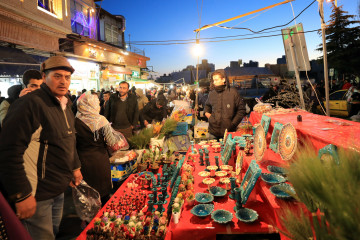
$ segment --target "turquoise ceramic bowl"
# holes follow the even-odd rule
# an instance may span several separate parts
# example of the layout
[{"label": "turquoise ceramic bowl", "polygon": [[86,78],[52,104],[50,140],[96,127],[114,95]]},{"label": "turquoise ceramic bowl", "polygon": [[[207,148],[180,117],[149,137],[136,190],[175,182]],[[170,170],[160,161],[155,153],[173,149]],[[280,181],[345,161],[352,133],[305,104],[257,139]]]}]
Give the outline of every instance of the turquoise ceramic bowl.
[{"label": "turquoise ceramic bowl", "polygon": [[227,194],[227,190],[223,188],[216,186],[212,186],[211,188],[210,186],[210,191],[209,191],[213,196],[218,197],[222,197],[226,195]]},{"label": "turquoise ceramic bowl", "polygon": [[217,210],[213,212],[212,211],[211,217],[214,221],[221,224],[225,224],[231,221],[232,221],[233,215],[231,212],[225,210],[219,209],[221,210]]},{"label": "turquoise ceramic bowl", "polygon": [[211,214],[211,213],[214,209],[214,205],[212,204],[199,204],[192,208],[191,213],[196,216],[201,217],[205,217]]},{"label": "turquoise ceramic bowl", "polygon": [[240,208],[236,213],[236,217],[241,221],[246,223],[250,223],[256,221],[258,218],[258,213],[254,210],[246,208]]},{"label": "turquoise ceramic bowl", "polygon": [[283,176],[286,176],[286,169],[281,167],[269,165],[270,166],[267,166],[268,171],[273,172],[271,173],[279,174]]},{"label": "turquoise ceramic bowl", "polygon": [[213,201],[214,200],[214,196],[212,194],[206,193],[196,193],[195,196],[195,200],[200,203],[209,203]]},{"label": "turquoise ceramic bowl", "polygon": [[282,176],[277,174],[261,173],[261,179],[265,182],[269,184],[277,184],[285,182],[287,180]]},{"label": "turquoise ceramic bowl", "polygon": [[284,183],[280,183],[282,184],[275,185],[270,188],[270,192],[274,195],[279,198],[286,199],[292,198],[292,195],[295,195],[295,191],[293,187],[291,185]]}]

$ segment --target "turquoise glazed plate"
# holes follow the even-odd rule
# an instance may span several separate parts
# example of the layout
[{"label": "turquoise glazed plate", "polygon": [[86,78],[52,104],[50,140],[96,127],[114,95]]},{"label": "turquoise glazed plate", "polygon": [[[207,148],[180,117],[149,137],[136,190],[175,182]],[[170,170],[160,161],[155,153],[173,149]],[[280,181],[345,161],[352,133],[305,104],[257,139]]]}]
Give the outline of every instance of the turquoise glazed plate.
[{"label": "turquoise glazed plate", "polygon": [[292,198],[292,195],[295,195],[295,191],[293,187],[291,185],[284,183],[280,183],[282,184],[275,185],[271,187],[269,189],[272,194],[279,198],[285,199],[289,199]]},{"label": "turquoise glazed plate", "polygon": [[196,193],[195,196],[195,200],[200,203],[209,203],[213,201],[214,200],[214,196],[212,194],[206,193]]},{"label": "turquoise glazed plate", "polygon": [[210,191],[209,191],[213,196],[218,197],[222,197],[226,195],[227,194],[227,190],[223,188],[216,186],[212,186],[211,188],[210,186]]},{"label": "turquoise glazed plate", "polygon": [[214,205],[212,204],[199,204],[192,208],[191,213],[196,216],[201,217],[205,217],[211,214],[211,213],[214,209]]},{"label": "turquoise glazed plate", "polygon": [[282,183],[286,181],[286,179],[280,175],[276,174],[262,173],[261,174],[261,179],[265,182],[269,184],[277,184]]},{"label": "turquoise glazed plate", "polygon": [[279,174],[285,176],[286,174],[286,169],[281,167],[270,165],[267,166],[268,171],[273,172],[271,173]]},{"label": "turquoise glazed plate", "polygon": [[221,210],[217,210],[213,212],[212,211],[211,217],[214,221],[220,224],[225,224],[231,221],[232,221],[233,215],[231,212],[225,210],[219,209]]},{"label": "turquoise glazed plate", "polygon": [[254,210],[246,208],[240,208],[236,213],[236,217],[241,221],[246,223],[250,223],[256,221],[258,218],[258,213]]}]

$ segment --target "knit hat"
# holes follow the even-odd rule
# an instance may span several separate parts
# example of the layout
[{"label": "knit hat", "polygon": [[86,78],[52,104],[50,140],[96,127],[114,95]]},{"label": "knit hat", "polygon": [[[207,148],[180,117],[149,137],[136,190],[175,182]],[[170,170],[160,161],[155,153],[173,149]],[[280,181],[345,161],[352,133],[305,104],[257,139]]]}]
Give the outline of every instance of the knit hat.
[{"label": "knit hat", "polygon": [[75,70],[71,65],[68,60],[68,59],[62,56],[53,56],[49,58],[42,63],[40,68],[40,72],[42,72],[42,73],[47,70],[65,70],[71,72],[72,74]]}]

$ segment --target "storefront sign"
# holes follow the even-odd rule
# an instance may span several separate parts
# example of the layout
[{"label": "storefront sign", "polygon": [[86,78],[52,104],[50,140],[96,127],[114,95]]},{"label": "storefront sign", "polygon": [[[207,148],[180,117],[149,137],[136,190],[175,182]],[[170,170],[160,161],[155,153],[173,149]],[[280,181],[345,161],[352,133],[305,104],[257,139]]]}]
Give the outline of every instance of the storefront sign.
[{"label": "storefront sign", "polygon": [[140,75],[138,71],[132,71],[132,75],[130,76],[135,77],[139,77]]}]

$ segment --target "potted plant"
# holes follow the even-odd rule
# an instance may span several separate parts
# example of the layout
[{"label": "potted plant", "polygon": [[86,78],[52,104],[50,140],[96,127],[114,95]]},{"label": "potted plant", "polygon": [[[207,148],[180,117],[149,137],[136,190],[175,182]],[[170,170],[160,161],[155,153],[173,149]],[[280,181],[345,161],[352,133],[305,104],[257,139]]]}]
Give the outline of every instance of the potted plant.
[{"label": "potted plant", "polygon": [[187,193],[186,201],[188,206],[193,206],[195,202],[195,197],[194,193],[190,190],[188,190]]},{"label": "potted plant", "polygon": [[157,174],[159,170],[159,166],[156,160],[157,158],[157,156],[155,152],[153,155],[152,153],[152,160],[151,158],[150,168],[152,172],[152,173]]},{"label": "potted plant", "polygon": [[[174,223],[177,224],[179,221],[180,216],[181,212],[181,206],[179,202],[175,202],[172,207],[172,215]],[[176,198],[175,199],[176,201]]]},{"label": "potted plant", "polygon": [[141,162],[138,164],[137,168],[138,172],[142,172],[146,170],[148,167],[148,163],[147,159],[148,160],[150,156],[150,152],[146,150],[144,150],[143,157],[142,155]]}]

